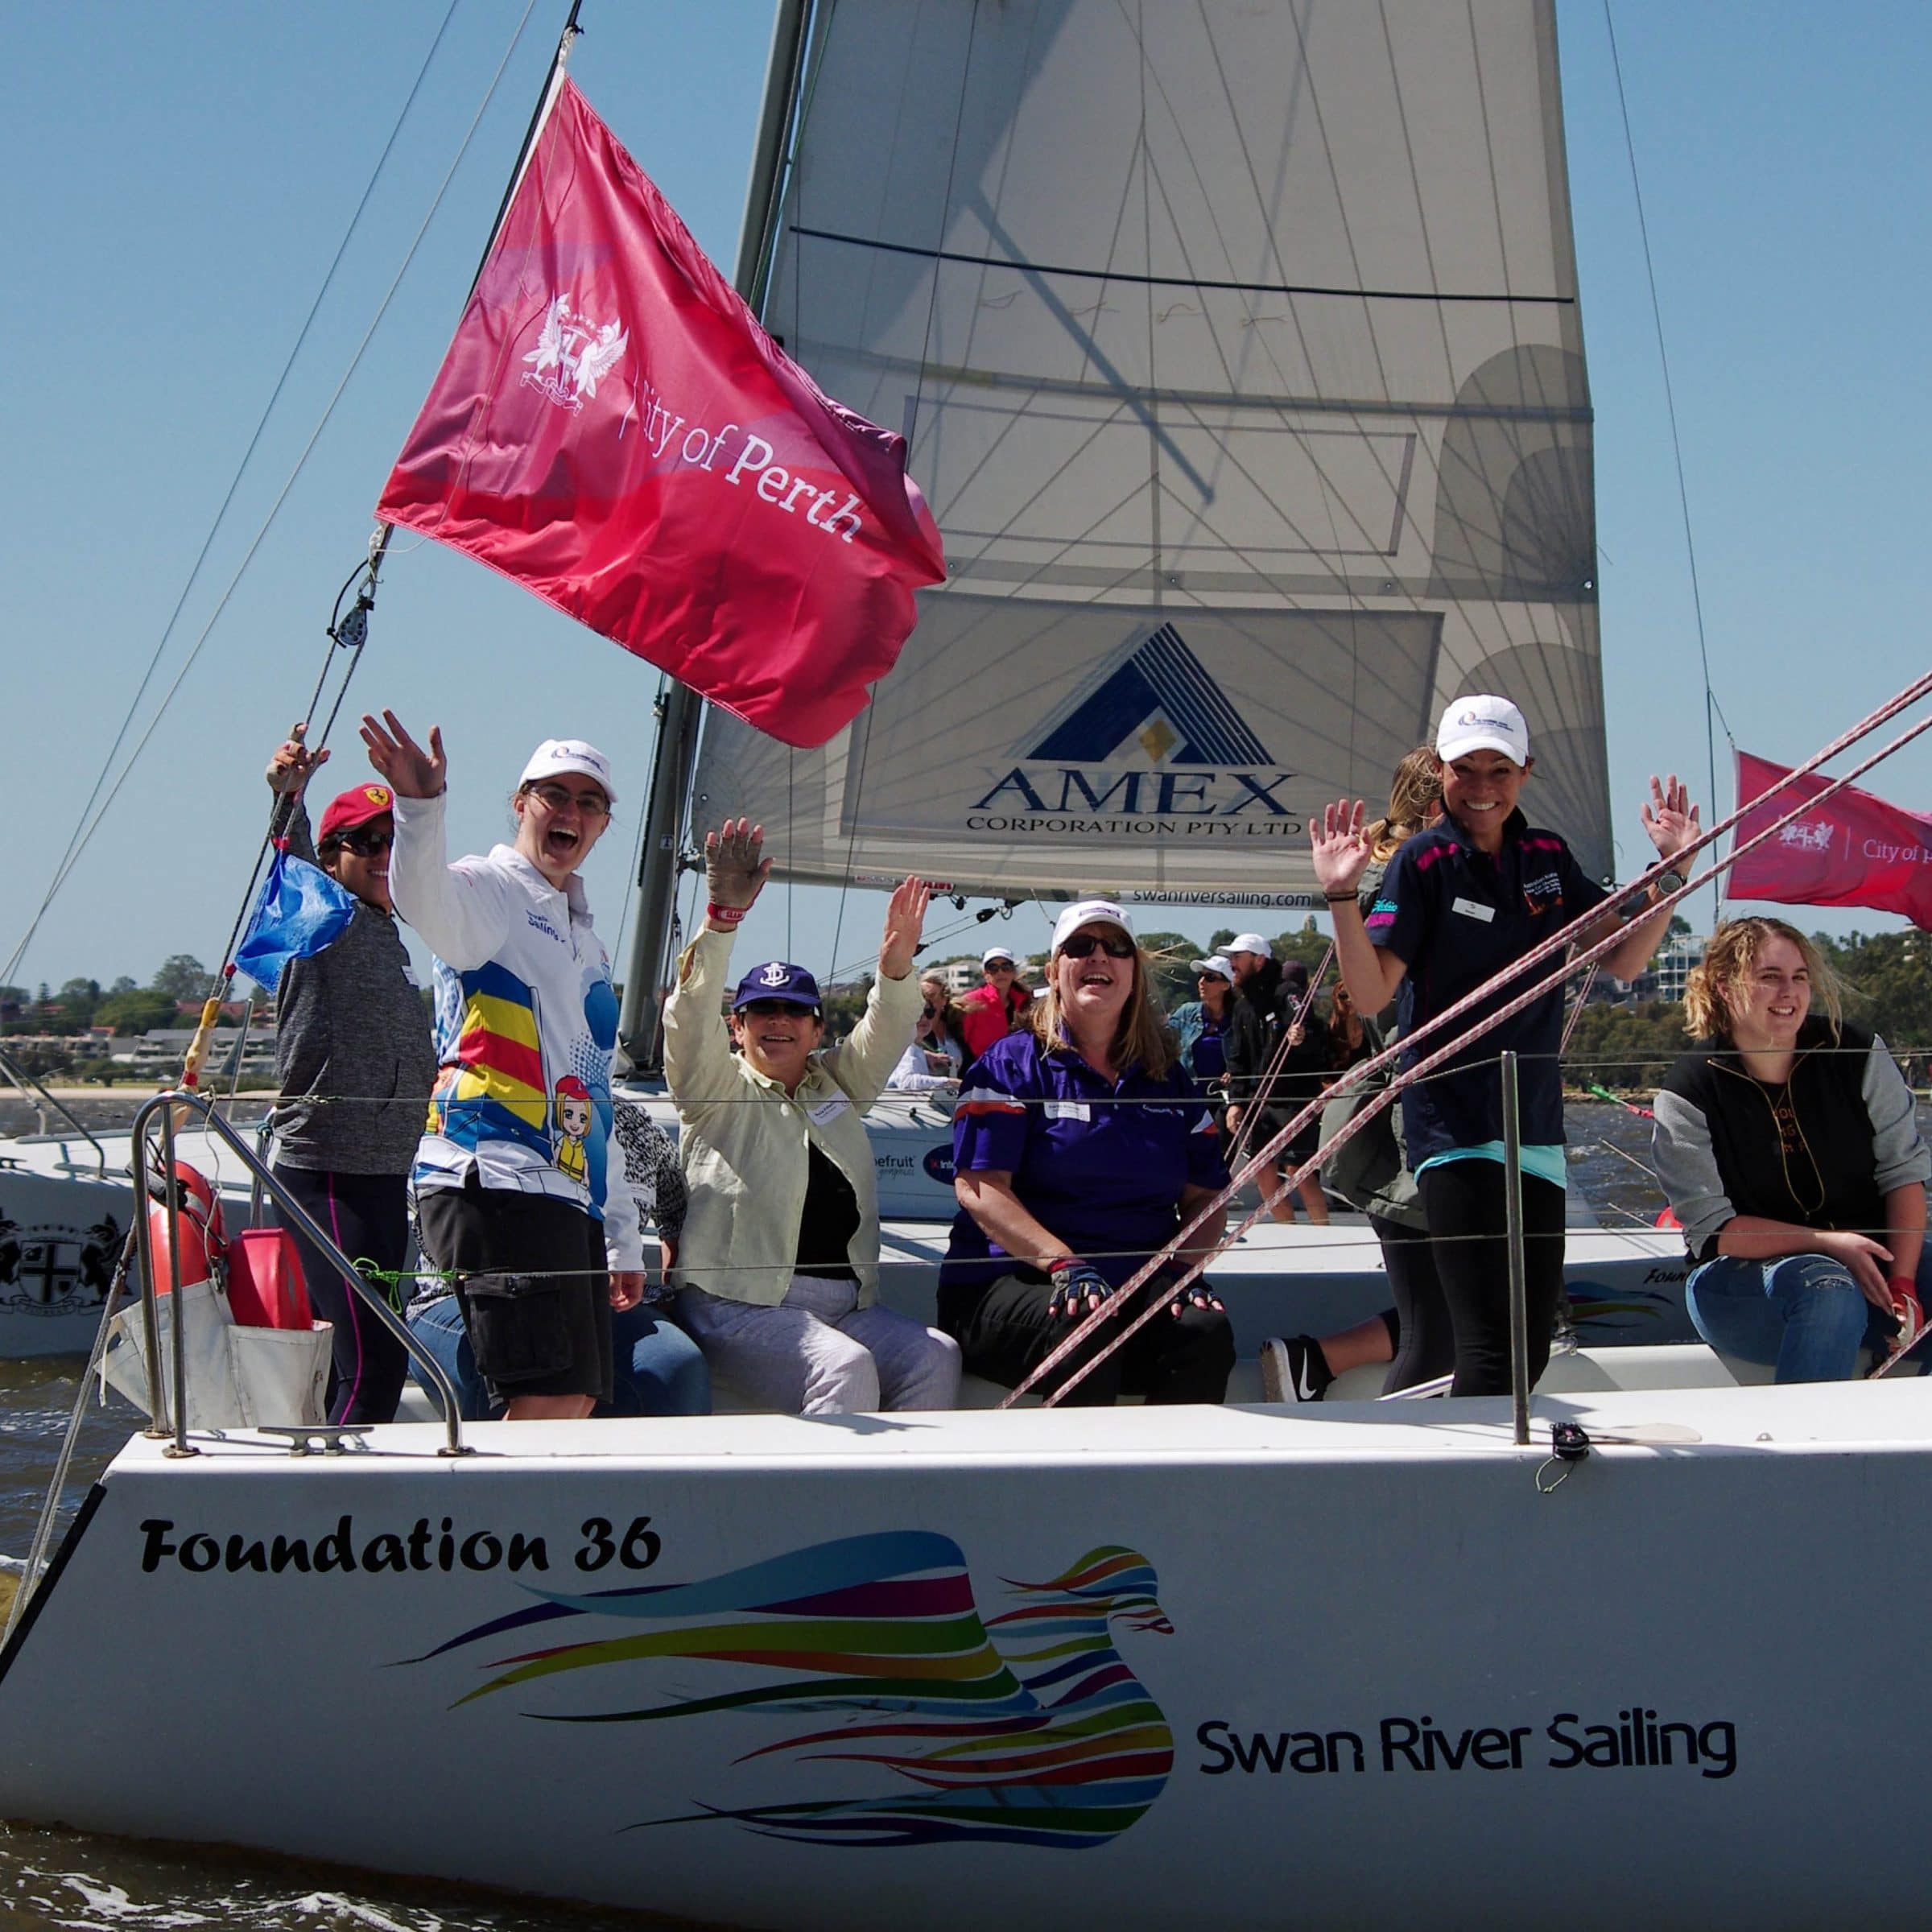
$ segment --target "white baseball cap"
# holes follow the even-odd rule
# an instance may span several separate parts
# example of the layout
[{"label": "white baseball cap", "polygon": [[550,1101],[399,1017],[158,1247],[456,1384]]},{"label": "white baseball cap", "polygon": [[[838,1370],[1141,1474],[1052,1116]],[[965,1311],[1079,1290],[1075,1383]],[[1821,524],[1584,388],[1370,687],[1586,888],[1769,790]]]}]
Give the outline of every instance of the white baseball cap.
[{"label": "white baseball cap", "polygon": [[1065,940],[1082,927],[1091,924],[1113,924],[1132,939],[1135,937],[1130,916],[1120,904],[1100,898],[1090,898],[1072,903],[1065,908],[1057,919],[1052,935],[1051,950],[1058,952]]},{"label": "white baseball cap", "polygon": [[520,775],[519,787],[551,778],[572,774],[588,777],[600,786],[611,805],[617,802],[612,782],[609,761],[602,753],[584,741],[550,739],[539,745]]},{"label": "white baseball cap", "polygon": [[1455,700],[1445,710],[1437,734],[1436,751],[1447,762],[1484,748],[1498,751],[1519,766],[1527,766],[1530,756],[1529,734],[1522,712],[1508,700],[1492,695],[1477,695]]},{"label": "white baseball cap", "polygon": [[981,956],[982,968],[989,966],[997,962],[1003,962],[1009,965],[1017,966],[1016,957],[1011,951],[1002,946],[996,945],[985,949]]},{"label": "white baseball cap", "polygon": [[1221,955],[1216,954],[1193,962],[1192,971],[1197,976],[1203,972],[1212,973],[1232,983],[1233,977],[1233,970],[1230,961]]},{"label": "white baseball cap", "polygon": [[1272,949],[1268,941],[1257,933],[1246,932],[1236,935],[1223,950],[1223,957],[1242,952],[1252,952],[1265,958],[1272,957]]}]

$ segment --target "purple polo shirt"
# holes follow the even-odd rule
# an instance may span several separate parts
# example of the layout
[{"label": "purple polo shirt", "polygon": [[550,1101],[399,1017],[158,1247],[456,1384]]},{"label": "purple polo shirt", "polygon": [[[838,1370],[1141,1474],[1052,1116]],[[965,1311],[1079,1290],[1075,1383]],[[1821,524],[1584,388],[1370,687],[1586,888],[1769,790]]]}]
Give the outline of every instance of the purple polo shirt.
[{"label": "purple polo shirt", "polygon": [[[956,1170],[1010,1172],[1018,1199],[1040,1223],[1118,1286],[1178,1232],[1180,1193],[1190,1184],[1219,1190],[1228,1180],[1213,1117],[1192,1079],[1178,1063],[1158,1080],[1131,1067],[1115,1083],[1103,1079],[1070,1049],[1048,1052],[1030,1030],[1002,1038],[977,1061],[953,1114]],[[942,1288],[977,1288],[1012,1270],[1013,1263],[964,1210],[956,1217],[941,1276]]]},{"label": "purple polo shirt", "polygon": [[[1607,890],[1584,874],[1558,833],[1530,827],[1519,809],[1505,823],[1501,850],[1492,857],[1479,851],[1460,825],[1449,819],[1406,840],[1393,857],[1365,925],[1371,941],[1403,960],[1408,970],[1398,993],[1398,1025],[1405,1037],[1523,956],[1550,935],[1604,902]],[[1558,1054],[1563,1018],[1561,991],[1555,989],[1472,1042],[1439,1072],[1403,1089],[1404,1125],[1412,1167],[1443,1153],[1501,1140],[1502,1130],[1497,1055],[1507,1048],[1519,1054],[1519,1099],[1523,1141],[1530,1146],[1558,1146],[1564,1139]],[[1471,1022],[1484,1018],[1559,968],[1554,958],[1473,1009]],[[1402,1055],[1403,1068],[1449,1042],[1443,1034]]]}]

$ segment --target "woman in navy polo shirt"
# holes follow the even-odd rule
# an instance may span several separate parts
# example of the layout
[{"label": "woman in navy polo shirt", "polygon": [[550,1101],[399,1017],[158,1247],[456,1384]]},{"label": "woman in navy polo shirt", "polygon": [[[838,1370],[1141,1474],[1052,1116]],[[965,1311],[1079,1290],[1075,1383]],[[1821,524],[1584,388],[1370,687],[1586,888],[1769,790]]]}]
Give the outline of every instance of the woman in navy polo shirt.
[{"label": "woman in navy polo shirt", "polygon": [[[1088,900],[1067,907],[1056,924],[1043,988],[1022,1030],[997,1042],[975,1066],[955,1114],[956,1216],[939,1290],[940,1325],[959,1340],[967,1368],[1011,1387],[1022,1381],[1078,1321],[1100,1307],[1226,1183],[1212,1117],[1150,1002],[1148,972],[1125,910],[1108,901]],[[1170,1315],[1150,1322],[1068,1393],[1068,1404],[1110,1405],[1123,1388],[1158,1403],[1220,1402],[1235,1357],[1232,1332],[1221,1303],[1201,1282],[1178,1296],[1157,1282],[1120,1307],[1122,1317],[1141,1311],[1149,1292],[1170,1298]],[[1061,1380],[1113,1338],[1111,1322],[1064,1366]],[[1216,1216],[1190,1249],[1212,1253],[1225,1220]]]},{"label": "woman in navy polo shirt", "polygon": [[[1443,784],[1443,819],[1400,847],[1365,921],[1356,892],[1370,856],[1360,802],[1331,806],[1311,825],[1315,868],[1335,921],[1338,960],[1352,995],[1364,1010],[1378,1011],[1400,991],[1399,1026],[1405,1038],[1608,896],[1583,873],[1559,834],[1530,827],[1517,802],[1534,766],[1523,713],[1506,699],[1485,695],[1458,699],[1447,707],[1435,740]],[[1557,989],[1472,1042],[1443,1071],[1402,1090],[1404,1127],[1455,1339],[1455,1396],[1507,1393],[1510,1375],[1499,1053],[1518,1054],[1531,1382],[1542,1373],[1563,1283],[1565,1176],[1560,1072],[1561,991]],[[1663,785],[1653,777],[1641,819],[1665,865],[1698,836],[1698,811],[1674,774]],[[1616,977],[1633,979],[1649,961],[1668,923],[1660,910],[1634,919],[1603,964]],[[1527,981],[1509,985],[1471,1015],[1476,1020],[1524,991]],[[1653,900],[1682,882],[1674,871],[1653,877]],[[1404,1055],[1404,1068],[1445,1042],[1435,1038]]]}]

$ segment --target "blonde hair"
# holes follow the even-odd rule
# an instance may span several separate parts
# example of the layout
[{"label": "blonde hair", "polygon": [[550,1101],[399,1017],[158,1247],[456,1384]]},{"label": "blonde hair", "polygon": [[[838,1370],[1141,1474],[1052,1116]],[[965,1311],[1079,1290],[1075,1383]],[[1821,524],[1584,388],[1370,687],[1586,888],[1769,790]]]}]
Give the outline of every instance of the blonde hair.
[{"label": "blonde hair", "polygon": [[1366,829],[1374,863],[1385,865],[1402,844],[1428,825],[1433,807],[1439,804],[1443,794],[1440,760],[1431,745],[1418,745],[1403,756],[1392,775],[1387,815],[1371,823]]},{"label": "blonde hair", "polygon": [[1688,974],[1684,1002],[1686,1027],[1694,1038],[1730,1039],[1732,997],[1749,980],[1768,943],[1773,939],[1785,939],[1798,950],[1810,978],[1813,992],[1835,1037],[1842,1023],[1843,984],[1808,938],[1790,923],[1773,917],[1752,916],[1724,923],[1711,935],[1703,960]]},{"label": "blonde hair", "polygon": [[[1174,1037],[1152,1003],[1148,956],[1137,943],[1132,957],[1135,966],[1134,985],[1118,1022],[1110,1046],[1111,1058],[1119,1069],[1137,1064],[1150,1079],[1162,1080],[1178,1060],[1178,1051]],[[1058,963],[1063,956],[1057,949],[1048,958],[1042,989],[1028,1008],[1028,1021],[1046,1051],[1071,1050],[1071,1042],[1064,1027],[1058,988]]]}]

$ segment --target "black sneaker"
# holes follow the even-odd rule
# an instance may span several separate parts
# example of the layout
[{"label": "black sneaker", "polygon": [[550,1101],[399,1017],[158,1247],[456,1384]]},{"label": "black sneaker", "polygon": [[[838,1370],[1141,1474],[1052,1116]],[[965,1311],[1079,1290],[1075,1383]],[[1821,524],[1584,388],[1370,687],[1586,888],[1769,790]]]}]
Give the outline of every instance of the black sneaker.
[{"label": "black sneaker", "polygon": [[1303,1334],[1289,1338],[1269,1337],[1262,1343],[1259,1353],[1264,1400],[1271,1403],[1319,1402],[1335,1378],[1328,1367],[1318,1340]]}]

